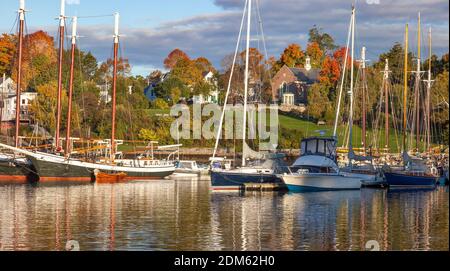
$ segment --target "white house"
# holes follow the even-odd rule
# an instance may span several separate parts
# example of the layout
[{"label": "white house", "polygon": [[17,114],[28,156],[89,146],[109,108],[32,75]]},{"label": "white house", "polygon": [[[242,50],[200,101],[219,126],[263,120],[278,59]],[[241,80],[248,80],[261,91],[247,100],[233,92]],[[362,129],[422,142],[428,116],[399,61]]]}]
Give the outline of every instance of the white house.
[{"label": "white house", "polygon": [[112,101],[112,98],[110,94],[109,93],[109,85],[107,81],[106,83],[102,85],[98,85],[96,86],[100,89],[99,96],[99,100],[98,102],[99,104],[102,103],[102,102],[107,104],[108,103]]},{"label": "white house", "polygon": [[[16,89],[15,82],[10,78],[0,78],[0,96],[1,118],[2,122],[7,122],[15,120],[16,108]],[[21,95],[20,108],[21,106],[21,120],[29,120],[28,108],[32,102],[37,96],[37,92],[22,92]]]},{"label": "white house", "polygon": [[213,103],[218,103],[219,95],[218,87],[218,83],[215,77],[214,78],[214,73],[210,71],[203,73],[203,79],[207,82],[213,86],[213,90],[211,91],[207,97],[203,97],[203,95],[196,95],[192,97],[192,100],[194,104]]}]

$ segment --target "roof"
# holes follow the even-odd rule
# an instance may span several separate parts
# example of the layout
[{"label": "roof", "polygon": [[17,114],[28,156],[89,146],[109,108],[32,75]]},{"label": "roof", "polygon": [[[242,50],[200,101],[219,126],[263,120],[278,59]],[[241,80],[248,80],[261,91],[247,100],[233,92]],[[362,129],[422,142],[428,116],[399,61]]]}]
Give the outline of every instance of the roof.
[{"label": "roof", "polygon": [[[0,84],[4,83],[3,82],[3,77],[0,77]],[[11,80],[11,81],[13,80],[9,77],[8,77],[4,80],[6,81]]]},{"label": "roof", "polygon": [[312,69],[308,70],[304,68],[289,68],[294,75],[297,79],[298,81],[305,82],[308,84],[312,84],[317,82],[319,81],[318,79],[320,74],[320,70],[318,69]]},{"label": "roof", "polygon": [[210,71],[203,71],[202,74],[203,77],[205,77],[210,73],[212,72]]}]

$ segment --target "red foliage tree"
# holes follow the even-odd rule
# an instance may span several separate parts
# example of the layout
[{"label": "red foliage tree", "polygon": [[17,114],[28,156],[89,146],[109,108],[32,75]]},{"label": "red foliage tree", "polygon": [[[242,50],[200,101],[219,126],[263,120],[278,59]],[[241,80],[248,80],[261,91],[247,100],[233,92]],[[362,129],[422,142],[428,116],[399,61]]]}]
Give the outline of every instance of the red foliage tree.
[{"label": "red foliage tree", "polygon": [[181,59],[190,60],[189,56],[184,52],[181,50],[177,48],[178,49],[175,49],[171,52],[169,54],[165,60],[164,61],[164,66],[168,69],[173,69],[178,61]]}]

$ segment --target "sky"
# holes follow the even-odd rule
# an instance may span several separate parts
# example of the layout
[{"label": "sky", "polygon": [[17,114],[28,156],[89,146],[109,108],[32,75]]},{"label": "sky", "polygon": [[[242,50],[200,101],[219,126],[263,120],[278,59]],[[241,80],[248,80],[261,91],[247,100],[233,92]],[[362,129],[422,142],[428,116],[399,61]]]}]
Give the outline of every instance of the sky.
[{"label": "sky", "polygon": [[[133,74],[146,76],[155,69],[164,69],[163,62],[168,53],[176,48],[183,50],[192,58],[203,56],[209,59],[220,70],[221,59],[234,52],[245,0],[66,0],[66,16],[90,17],[78,19],[80,40],[77,45],[83,50],[92,52],[100,62],[112,56],[113,12],[120,12],[121,56],[129,59]],[[403,43],[404,27],[406,23],[410,23],[410,36],[411,50],[417,51],[417,13],[421,11],[423,34],[432,26],[433,36],[433,52],[439,56],[449,51],[449,0],[358,0],[356,4],[357,9],[355,49],[357,55],[363,45],[367,48],[367,59],[377,62],[379,54],[390,49],[396,41]],[[351,9],[352,0],[253,0],[254,8],[258,2],[268,56],[278,57],[289,43],[298,43],[305,49],[308,39],[308,30],[316,25],[333,36],[339,45],[345,45]],[[57,35],[58,17],[60,10],[60,0],[26,0],[28,33],[41,29],[53,36]],[[14,33],[19,0],[2,0],[2,16],[0,16],[0,32]],[[263,51],[262,38],[257,20],[252,20],[252,31],[251,46],[259,48]],[[427,50],[425,34],[422,38],[423,50]],[[257,18],[255,11],[252,18]],[[239,46],[243,49],[243,41]],[[67,24],[70,28],[70,18]]]}]

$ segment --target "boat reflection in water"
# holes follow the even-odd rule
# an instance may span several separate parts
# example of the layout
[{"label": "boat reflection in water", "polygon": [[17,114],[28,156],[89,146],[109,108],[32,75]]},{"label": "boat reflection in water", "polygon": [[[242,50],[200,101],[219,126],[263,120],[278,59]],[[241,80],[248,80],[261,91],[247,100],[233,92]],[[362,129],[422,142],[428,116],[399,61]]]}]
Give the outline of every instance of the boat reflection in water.
[{"label": "boat reflection in water", "polygon": [[0,242],[2,250],[64,250],[67,240],[77,240],[82,250],[365,250],[366,241],[373,240],[378,242],[381,250],[447,250],[449,242],[449,222],[448,187],[441,187],[432,191],[397,191],[364,189],[348,191],[305,193],[267,193],[255,192],[242,194],[230,193],[210,193],[210,182],[162,180],[151,182],[142,181],[116,184],[54,185],[0,185]]}]

